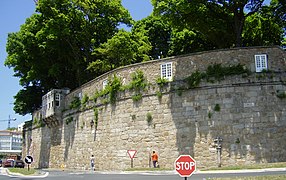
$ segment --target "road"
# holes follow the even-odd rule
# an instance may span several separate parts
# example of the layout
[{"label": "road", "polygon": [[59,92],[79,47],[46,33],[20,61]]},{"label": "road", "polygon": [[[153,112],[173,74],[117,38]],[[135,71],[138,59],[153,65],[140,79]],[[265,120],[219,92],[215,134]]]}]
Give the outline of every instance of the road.
[{"label": "road", "polygon": [[[153,172],[149,173],[144,173],[140,172],[140,174],[132,172],[133,173],[102,173],[94,172],[96,173],[88,172],[74,172],[50,171],[48,177],[44,178],[46,180],[81,180],[79,179],[88,180],[143,180],[147,180],[145,179],[152,180],[185,180],[178,175],[173,173],[168,174],[161,172],[157,173]],[[277,175],[286,174],[286,170],[279,170],[275,171],[268,171],[250,172],[228,173],[223,172],[221,173],[197,173],[188,178],[188,180],[206,180],[209,178],[225,177],[246,176],[254,176],[273,175]],[[11,177],[0,175],[0,180],[9,180],[13,179],[15,180],[24,179],[44,179],[37,177]]]}]

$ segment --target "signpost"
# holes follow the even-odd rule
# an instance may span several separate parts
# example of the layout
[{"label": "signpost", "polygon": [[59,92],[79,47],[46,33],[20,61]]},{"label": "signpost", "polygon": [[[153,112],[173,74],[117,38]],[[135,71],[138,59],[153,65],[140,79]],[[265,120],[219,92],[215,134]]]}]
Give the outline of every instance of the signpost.
[{"label": "signpost", "polygon": [[176,159],[175,164],[175,169],[180,176],[185,178],[185,180],[187,180],[187,177],[191,176],[195,171],[196,169],[196,163],[194,159],[189,155],[181,155]]},{"label": "signpost", "polygon": [[33,161],[33,157],[29,155],[28,154],[25,158],[25,163],[29,164],[28,165],[28,172],[30,169],[30,165]]},{"label": "signpost", "polygon": [[135,156],[137,152],[136,150],[128,150],[127,153],[128,153],[130,158],[131,158],[131,168],[133,168],[133,159]]}]

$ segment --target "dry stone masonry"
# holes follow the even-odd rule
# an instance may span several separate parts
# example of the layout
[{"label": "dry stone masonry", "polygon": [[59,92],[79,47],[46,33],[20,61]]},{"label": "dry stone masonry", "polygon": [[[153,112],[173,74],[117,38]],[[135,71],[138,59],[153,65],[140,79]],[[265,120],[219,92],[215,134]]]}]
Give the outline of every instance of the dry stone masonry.
[{"label": "dry stone masonry", "polygon": [[[70,92],[66,90],[54,90],[52,98],[60,97],[60,103],[49,108],[56,108],[54,113],[45,114],[46,110],[42,108],[33,114],[33,125],[26,128],[24,149],[23,155],[28,154],[33,155],[35,162],[32,166],[41,167],[59,168],[63,165],[67,168],[86,170],[90,168],[89,158],[93,154],[95,158],[95,169],[100,170],[123,170],[131,167],[127,150],[137,150],[133,163],[134,168],[151,167],[150,157],[153,150],[159,153],[160,167],[172,169],[175,159],[182,154],[190,155],[197,161],[197,168],[261,163],[279,162],[286,161],[286,97],[286,53],[278,47],[253,47],[251,48],[240,48],[203,52],[140,63],[116,69],[97,78]],[[228,68],[238,66],[246,71],[241,74],[224,75],[218,79],[211,75],[206,76],[202,75],[212,67],[216,67],[218,72],[220,67]],[[108,81],[112,81],[115,75],[120,79],[124,88],[116,93],[116,100],[113,104],[109,100],[112,95],[102,93]],[[136,90],[127,88],[133,80],[131,73],[142,72],[147,82],[145,89]],[[170,80],[159,85],[157,80],[163,77]],[[77,102],[80,106],[71,108]],[[42,106],[46,108],[50,106]]]}]

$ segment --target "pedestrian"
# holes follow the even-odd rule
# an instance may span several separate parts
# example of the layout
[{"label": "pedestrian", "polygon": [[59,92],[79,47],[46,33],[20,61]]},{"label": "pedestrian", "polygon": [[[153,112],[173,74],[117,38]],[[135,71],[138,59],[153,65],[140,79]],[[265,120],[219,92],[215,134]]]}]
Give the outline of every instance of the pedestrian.
[{"label": "pedestrian", "polygon": [[94,155],[91,155],[90,160],[91,170],[94,171],[95,171],[94,164],[95,159]]},{"label": "pedestrian", "polygon": [[153,165],[155,169],[157,167],[158,159],[158,155],[154,150],[153,153],[151,157],[152,157]]}]

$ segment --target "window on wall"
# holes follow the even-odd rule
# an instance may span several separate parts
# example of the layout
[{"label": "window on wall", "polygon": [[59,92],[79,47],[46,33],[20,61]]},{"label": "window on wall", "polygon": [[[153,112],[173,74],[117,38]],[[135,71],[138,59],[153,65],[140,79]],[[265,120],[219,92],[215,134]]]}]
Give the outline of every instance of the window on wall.
[{"label": "window on wall", "polygon": [[61,106],[60,105],[60,95],[61,94],[57,93],[55,95],[55,102],[57,107]]},{"label": "window on wall", "polygon": [[267,56],[266,54],[262,54],[260,55],[255,55],[255,60],[256,72],[262,72],[262,70],[267,70]]},{"label": "window on wall", "polygon": [[172,80],[172,63],[164,63],[166,64],[161,64],[161,78],[164,78],[170,81]]}]

